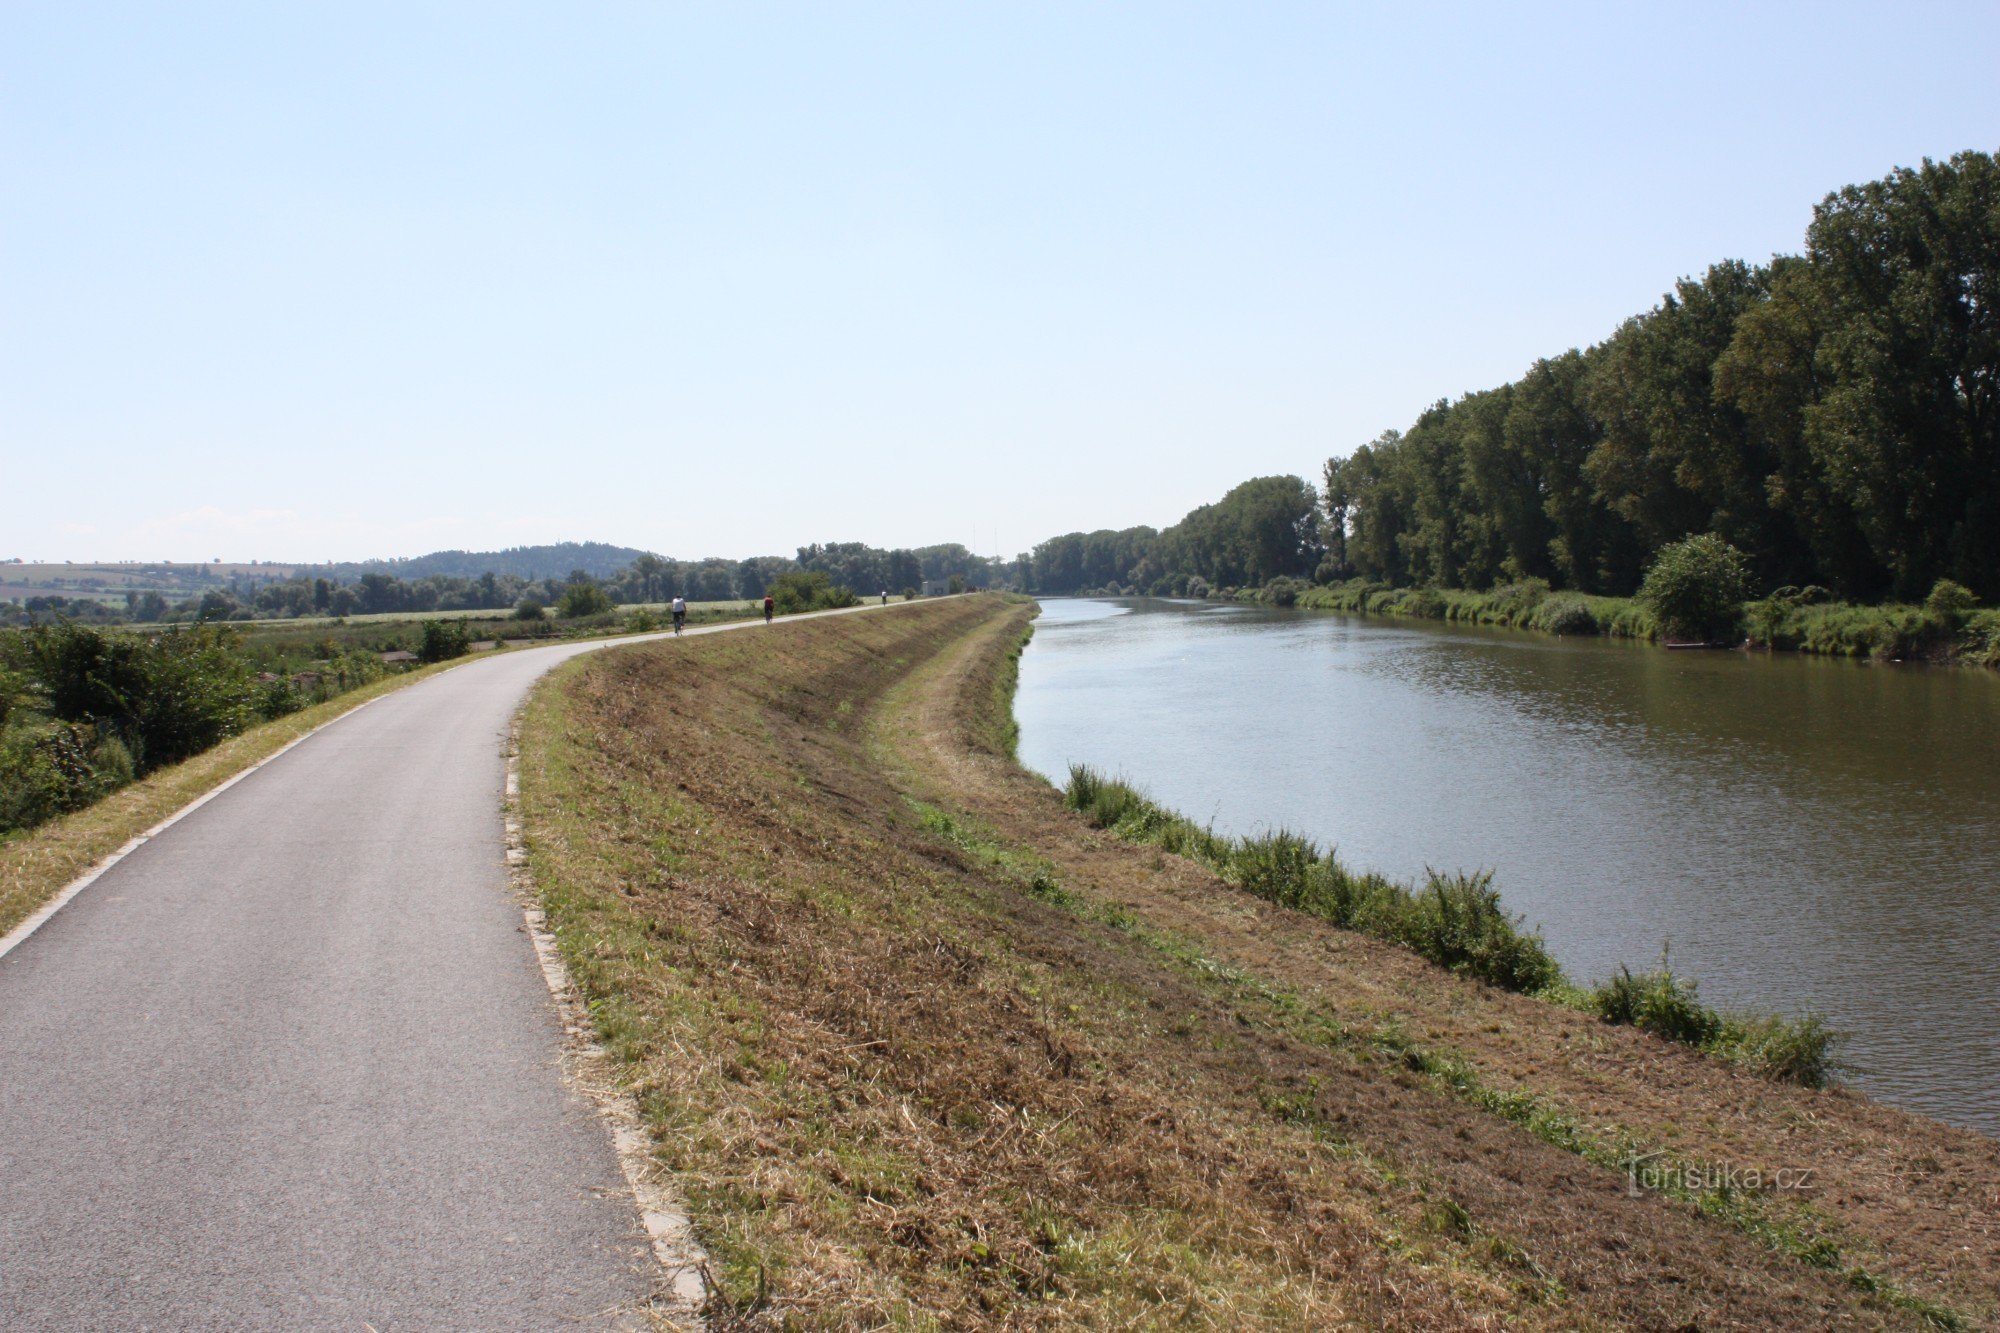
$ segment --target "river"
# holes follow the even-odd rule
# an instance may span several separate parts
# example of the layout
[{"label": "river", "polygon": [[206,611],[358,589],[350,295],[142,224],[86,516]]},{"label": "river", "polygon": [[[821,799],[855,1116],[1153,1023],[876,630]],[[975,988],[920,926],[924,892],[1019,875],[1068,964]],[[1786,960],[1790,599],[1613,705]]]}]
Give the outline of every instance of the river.
[{"label": "river", "polygon": [[1493,869],[1505,904],[1541,930],[1568,972],[1582,981],[1656,965],[1669,945],[1672,967],[1699,980],[1703,998],[1720,1006],[1822,1014],[1849,1034],[1850,1082],[1879,1098],[1994,1135],[2000,1130],[2000,672],[1721,652],[1671,652],[1643,645],[1220,604],[1050,599],[1022,662],[1017,708],[1022,761],[1059,782],[1075,761],[1131,778],[1164,804],[1236,835],[1282,825],[1336,846],[1345,862],[1410,879],[1426,869]]}]

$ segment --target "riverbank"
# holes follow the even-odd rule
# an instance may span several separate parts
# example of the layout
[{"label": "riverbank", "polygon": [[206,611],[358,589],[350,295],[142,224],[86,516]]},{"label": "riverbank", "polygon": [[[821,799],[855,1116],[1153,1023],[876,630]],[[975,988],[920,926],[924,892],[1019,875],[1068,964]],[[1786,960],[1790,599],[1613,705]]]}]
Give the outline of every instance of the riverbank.
[{"label": "riverbank", "polygon": [[[1553,591],[1534,580],[1480,592],[1455,589],[1397,588],[1360,579],[1326,586],[1281,578],[1261,587],[1234,590],[1230,600],[1374,616],[1394,616],[1529,630],[1557,635],[1593,635],[1656,642],[1662,637],[1658,621],[1637,599]],[[1744,647],[1878,660],[1955,662],[2000,669],[2000,608],[1939,613],[1923,606],[1895,604],[1869,605],[1811,600],[1795,591],[1743,605]]]},{"label": "riverbank", "polygon": [[532,699],[523,732],[522,799],[533,873],[603,1038],[650,1121],[658,1160],[682,1184],[730,1308],[759,1324],[1123,1324],[1180,1320],[1206,1326],[1673,1325],[1983,1324],[1998,1314],[2000,1144],[1853,1096],[1783,1085],[1637,1031],[1501,990],[1239,889],[1195,861],[1094,829],[1010,756],[1012,670],[1030,610],[983,596],[737,636],[620,650],[563,669]]}]

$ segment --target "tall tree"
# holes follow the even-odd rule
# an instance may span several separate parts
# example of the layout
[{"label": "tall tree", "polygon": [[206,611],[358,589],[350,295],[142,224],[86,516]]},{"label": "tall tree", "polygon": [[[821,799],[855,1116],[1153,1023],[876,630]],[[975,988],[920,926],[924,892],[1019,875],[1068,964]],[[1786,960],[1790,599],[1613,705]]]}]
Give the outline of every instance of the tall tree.
[{"label": "tall tree", "polygon": [[1937,577],[1952,577],[1988,596],[2000,595],[2000,167],[1990,154],[1970,152],[1837,192],[1820,205],[1809,230],[1806,258],[1824,331],[1817,354],[1824,381],[1820,397],[1805,413],[1806,441],[1834,491],[1849,503],[1899,596],[1918,598]]}]

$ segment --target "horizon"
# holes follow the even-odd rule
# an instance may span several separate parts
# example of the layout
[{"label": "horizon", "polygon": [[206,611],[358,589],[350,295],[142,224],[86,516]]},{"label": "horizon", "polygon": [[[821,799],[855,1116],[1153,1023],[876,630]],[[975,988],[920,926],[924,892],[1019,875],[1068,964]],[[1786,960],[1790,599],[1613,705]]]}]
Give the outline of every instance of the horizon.
[{"label": "horizon", "polygon": [[1830,191],[1991,142],[2000,97],[1978,54],[2000,40],[2000,10],[1946,6],[1890,16],[1856,6],[1642,15],[1560,5],[1501,15],[1465,5],[1410,15],[1189,7],[1168,12],[781,8],[756,18],[625,5],[575,17],[450,6],[324,12],[16,6],[0,17],[0,287],[0,386],[13,487],[44,502],[11,518],[0,556],[68,563],[345,563],[586,539],[661,553],[780,552],[831,539],[898,549],[950,542],[1007,559],[1060,532],[1167,525],[1251,475],[1304,476],[1425,409],[1602,338],[1710,263],[1798,252],[1813,207]]}]

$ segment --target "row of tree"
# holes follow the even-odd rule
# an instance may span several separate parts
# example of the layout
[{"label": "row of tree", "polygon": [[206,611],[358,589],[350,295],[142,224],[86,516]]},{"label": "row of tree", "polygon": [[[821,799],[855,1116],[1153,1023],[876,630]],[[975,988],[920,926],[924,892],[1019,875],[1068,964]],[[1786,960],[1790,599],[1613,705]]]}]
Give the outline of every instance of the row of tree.
[{"label": "row of tree", "polygon": [[1815,210],[1804,254],[1759,266],[1729,260],[1677,285],[1655,309],[1626,321],[1605,343],[1538,361],[1516,382],[1433,405],[1413,424],[1325,464],[1323,496],[1297,477],[1257,478],[1168,528],[1066,534],[1040,544],[1025,561],[1025,586],[1048,594],[1100,589],[1163,593],[1263,583],[1280,576],[1479,588],[1535,577],[1577,591],[1631,594],[1660,549],[1692,534],[1715,533],[1746,554],[1753,586],[1821,585],[1853,600],[1919,599],[1942,577],[2000,597],[2000,167],[1991,153],[1969,152],[1832,194]]},{"label": "row of tree", "polygon": [[2000,593],[2000,168],[1990,153],[1969,152],[1832,194],[1815,210],[1804,254],[1757,266],[1730,260],[1682,282],[1653,310],[1626,321],[1607,342],[1538,362],[1516,382],[1432,406],[1406,432],[1392,432],[1325,467],[1326,540],[1335,570],[1393,582],[1477,587],[1530,576],[1590,592],[1631,593],[1656,550],[1691,533],[1715,532],[1746,553],[1761,585],[1822,584],[1854,600],[1917,599],[1940,578],[1954,579],[1990,597]]},{"label": "row of tree", "polygon": [[1208,590],[1262,584],[1279,577],[1309,578],[1322,563],[1324,515],[1315,488],[1295,475],[1255,478],[1237,486],[1216,503],[1200,506],[1164,532],[1147,527],[1065,534],[1039,544],[1022,561],[1022,580],[1029,591],[1056,595],[1087,591],[1204,595]]}]

